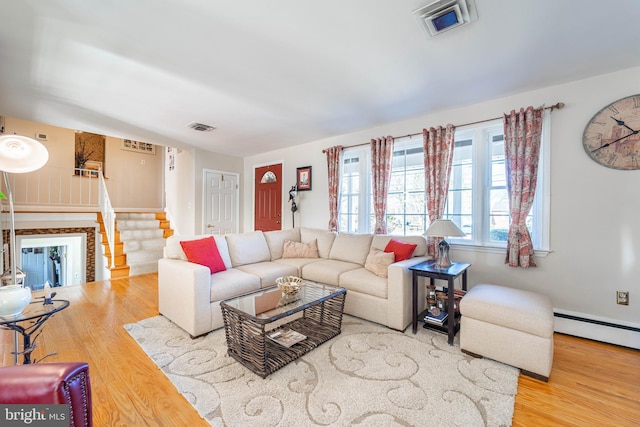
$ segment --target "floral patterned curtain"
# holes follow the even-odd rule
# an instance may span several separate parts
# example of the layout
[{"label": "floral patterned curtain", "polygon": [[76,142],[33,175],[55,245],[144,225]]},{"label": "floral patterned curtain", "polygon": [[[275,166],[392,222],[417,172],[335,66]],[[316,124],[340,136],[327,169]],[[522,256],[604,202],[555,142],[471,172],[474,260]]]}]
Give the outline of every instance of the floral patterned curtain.
[{"label": "floral patterned curtain", "polygon": [[521,108],[519,112],[513,111],[509,114],[504,114],[505,158],[505,164],[507,183],[507,189],[509,197],[510,222],[505,263],[512,267],[535,267],[534,251],[530,235],[526,225],[526,219],[531,209],[534,200],[541,142],[543,107],[536,109],[530,106],[525,109]]},{"label": "floral patterned curtain", "polygon": [[386,210],[388,190],[391,174],[394,140],[390,135],[385,138],[371,139],[373,201],[375,218],[374,234],[387,234],[386,217]]},{"label": "floral patterned curtain", "polygon": [[[436,129],[432,128],[423,130],[425,181],[427,211],[430,223],[440,218],[443,214],[447,199],[450,173],[452,164],[454,145],[454,139],[455,125],[448,124],[445,129],[440,126]],[[427,254],[434,257],[438,252],[437,248],[438,242],[436,238],[428,237]]]},{"label": "floral patterned curtain", "polygon": [[327,157],[328,173],[329,206],[330,217],[328,227],[329,231],[338,231],[338,207],[339,187],[340,175],[339,177],[340,165],[340,156],[344,146],[334,146],[324,151]]}]

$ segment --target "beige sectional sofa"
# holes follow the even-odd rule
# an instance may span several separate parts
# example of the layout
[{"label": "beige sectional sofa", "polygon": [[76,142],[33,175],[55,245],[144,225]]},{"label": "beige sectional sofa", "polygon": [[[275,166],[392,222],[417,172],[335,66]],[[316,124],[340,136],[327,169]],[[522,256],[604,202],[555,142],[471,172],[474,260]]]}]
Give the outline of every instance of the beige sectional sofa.
[{"label": "beige sectional sofa", "polygon": [[[425,260],[426,242],[422,236],[387,236],[367,234],[348,234],[308,228],[295,228],[284,230],[265,232],[259,231],[218,236],[213,236],[227,270],[211,274],[209,267],[189,262],[179,241],[194,240],[209,236],[172,236],[167,239],[164,256],[158,263],[159,312],[195,337],[224,326],[219,304],[222,300],[259,289],[274,286],[277,277],[289,275],[299,276],[305,279],[343,287],[347,289],[345,313],[385,325],[395,330],[404,330],[411,322],[412,277],[409,267]],[[388,266],[388,278],[380,277],[363,266],[372,247],[383,251],[392,237],[398,240],[417,245],[412,257]],[[286,240],[304,243],[317,242],[318,258],[283,258],[284,244]]]}]

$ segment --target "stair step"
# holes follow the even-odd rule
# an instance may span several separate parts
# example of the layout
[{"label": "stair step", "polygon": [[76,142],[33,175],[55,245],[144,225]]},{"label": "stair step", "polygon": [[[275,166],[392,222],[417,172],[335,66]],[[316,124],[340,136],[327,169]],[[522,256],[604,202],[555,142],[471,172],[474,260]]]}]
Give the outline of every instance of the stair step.
[{"label": "stair step", "polygon": [[[115,255],[114,262],[116,266],[126,265],[127,263],[127,255],[125,254],[121,254],[119,255]],[[106,264],[109,265],[111,264],[111,255],[106,253],[104,255],[106,259]]]},{"label": "stair step", "polygon": [[154,220],[156,219],[156,213],[116,213],[116,219],[117,221],[124,220],[130,220],[128,219],[137,220],[141,220],[145,219]]},{"label": "stair step", "polygon": [[123,266],[117,266],[113,268],[109,268],[111,274],[111,278],[114,279],[120,278],[127,277],[130,275],[130,267],[127,265]]},{"label": "stair step", "polygon": [[152,262],[152,261],[157,262],[158,259],[162,258],[163,254],[163,249],[157,250],[144,250],[128,252],[126,260],[128,265],[133,266],[134,264]]},{"label": "stair step", "polygon": [[163,231],[157,227],[154,229],[140,229],[122,230],[120,233],[120,241],[132,240],[151,239],[158,238],[162,238]]},{"label": "stair step", "polygon": [[117,220],[117,228],[119,231],[141,229],[156,229],[160,228],[160,221],[153,219],[144,219],[140,220],[136,219],[128,219],[124,220]]},{"label": "stair step", "polygon": [[[174,234],[164,212],[153,212],[149,213],[116,213],[115,260],[116,267],[110,268],[111,278],[117,278],[143,274],[157,272],[158,259],[163,257],[166,238]],[[102,217],[99,215],[101,235],[101,239],[103,246],[103,253],[107,259],[106,265],[110,265],[111,257]]]},{"label": "stair step", "polygon": [[150,273],[157,272],[158,270],[158,262],[152,262],[137,264],[130,266],[130,270],[129,275],[132,276]]},{"label": "stair step", "polygon": [[134,251],[149,250],[158,250],[162,251],[165,245],[165,239],[161,237],[151,239],[133,239],[124,241],[124,247],[123,252],[127,254]]}]

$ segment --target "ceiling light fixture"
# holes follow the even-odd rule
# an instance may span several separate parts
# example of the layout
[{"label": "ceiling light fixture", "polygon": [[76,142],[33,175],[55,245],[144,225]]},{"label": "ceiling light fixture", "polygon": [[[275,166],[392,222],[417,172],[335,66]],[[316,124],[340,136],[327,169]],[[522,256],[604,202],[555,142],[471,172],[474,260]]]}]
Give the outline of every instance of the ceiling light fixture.
[{"label": "ceiling light fixture", "polygon": [[439,0],[416,10],[413,13],[419,21],[424,30],[426,35],[430,37],[460,26],[465,25],[478,19],[477,9],[473,0]]}]

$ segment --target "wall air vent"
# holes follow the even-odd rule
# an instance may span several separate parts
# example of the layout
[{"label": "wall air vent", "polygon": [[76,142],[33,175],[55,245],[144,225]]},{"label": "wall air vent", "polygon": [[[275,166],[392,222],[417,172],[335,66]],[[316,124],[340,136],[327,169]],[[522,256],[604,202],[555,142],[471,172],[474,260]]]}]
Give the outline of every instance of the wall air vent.
[{"label": "wall air vent", "polygon": [[477,9],[473,0],[439,0],[421,8],[413,12],[423,28],[427,36],[431,37],[454,28],[467,24],[478,19]]},{"label": "wall air vent", "polygon": [[200,123],[194,122],[192,122],[187,124],[188,127],[197,131],[204,132],[208,132],[213,130],[216,129],[215,127]]}]

